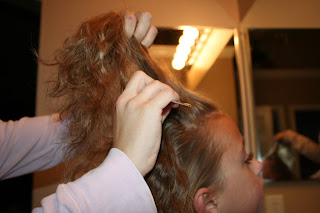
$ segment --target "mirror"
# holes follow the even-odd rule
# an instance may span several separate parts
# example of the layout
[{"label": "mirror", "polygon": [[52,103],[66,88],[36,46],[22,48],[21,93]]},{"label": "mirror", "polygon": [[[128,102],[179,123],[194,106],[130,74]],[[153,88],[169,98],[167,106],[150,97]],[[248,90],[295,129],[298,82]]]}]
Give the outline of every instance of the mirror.
[{"label": "mirror", "polygon": [[251,51],[252,65],[253,89],[255,104],[255,118],[257,134],[257,144],[258,156],[267,164],[269,169],[264,174],[264,178],[268,180],[274,181],[310,179],[310,176],[320,170],[320,164],[313,161],[289,145],[279,144],[274,141],[274,135],[279,132],[287,129],[291,129],[309,138],[315,143],[319,144],[320,138],[320,42],[320,29],[250,29],[249,32]]}]

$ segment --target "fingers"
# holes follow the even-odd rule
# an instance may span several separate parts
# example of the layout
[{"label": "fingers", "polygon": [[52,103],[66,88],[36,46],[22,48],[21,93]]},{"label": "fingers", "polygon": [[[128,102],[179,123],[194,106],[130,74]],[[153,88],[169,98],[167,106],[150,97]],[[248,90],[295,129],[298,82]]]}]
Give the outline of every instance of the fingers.
[{"label": "fingers", "polygon": [[274,136],[274,140],[277,141],[281,140],[283,138],[284,134],[284,132],[280,132],[278,133]]},{"label": "fingers", "polygon": [[148,48],[152,45],[158,33],[158,29],[155,26],[151,25],[147,33],[141,42],[142,45]]},{"label": "fingers", "polygon": [[170,112],[173,107],[176,108],[180,106],[177,104],[172,103],[171,101],[179,101],[180,99],[179,95],[170,87],[167,85],[160,82],[156,80],[154,80],[143,88],[139,94],[134,98],[130,101],[133,101],[139,105],[144,105],[148,108],[158,111],[159,115],[161,114],[161,122],[163,122],[166,118]]},{"label": "fingers", "polygon": [[135,101],[138,103],[146,103],[153,107],[164,109],[171,101],[176,100],[174,101],[179,101],[179,95],[169,86],[156,80],[154,80],[143,88],[139,94],[135,97]]},{"label": "fingers", "polygon": [[295,138],[299,135],[298,133],[292,130],[289,129],[278,133],[274,136],[274,140],[278,141],[291,142],[291,143],[294,142]]},{"label": "fingers", "polygon": [[125,31],[127,38],[131,38],[133,35],[134,34],[137,22],[137,20],[135,14],[129,11],[125,11],[124,17],[125,23],[124,25]]},{"label": "fingers", "polygon": [[309,177],[312,179],[319,179],[320,181],[320,170],[319,169],[318,171]]},{"label": "fingers", "polygon": [[177,93],[172,90],[169,90],[165,89],[160,92],[153,98],[149,101],[149,105],[154,108],[159,107],[162,109],[162,122],[164,121],[169,114],[174,104],[171,103],[172,100],[179,100],[179,97]]},{"label": "fingers", "polygon": [[[175,104],[171,103],[169,104],[163,109],[162,114],[162,124],[166,118],[169,114],[172,108],[174,108],[173,105]],[[180,105],[176,106],[179,107],[179,106]]]},{"label": "fingers", "polygon": [[136,96],[143,88],[154,80],[155,79],[153,79],[142,71],[136,71],[128,82],[124,91],[120,97],[123,99],[129,100]]},{"label": "fingers", "polygon": [[114,140],[113,147],[120,149],[129,157],[143,176],[147,174],[153,167],[156,161],[160,146],[162,130],[162,123],[169,113],[174,104],[170,103],[173,100],[179,101],[179,96],[172,88],[167,85],[153,79],[145,73],[141,71],[136,71],[129,81],[124,91],[117,100],[115,113],[114,116]]},{"label": "fingers", "polygon": [[153,79],[143,72],[141,71],[136,71],[132,77],[129,81],[124,91],[118,99],[117,102],[117,107],[125,106],[129,102],[133,103],[134,102],[136,106],[140,106],[144,105],[145,107],[150,108],[159,112],[162,113],[162,122],[166,118],[170,111],[172,107],[178,107],[178,104],[171,104],[171,101],[180,101],[179,95],[169,86],[159,81]]},{"label": "fingers", "polygon": [[138,42],[141,42],[145,37],[150,28],[151,24],[152,17],[150,13],[146,12],[141,12],[143,13],[137,13],[136,15],[138,22],[134,33],[134,37],[136,38]]},{"label": "fingers", "polygon": [[151,24],[152,16],[150,13],[146,12],[142,12],[134,14],[133,12],[129,11],[125,11],[124,17],[125,19],[125,27],[126,36],[130,39],[133,35],[139,43],[148,48],[151,46],[158,33],[158,31],[156,27],[152,25]]}]

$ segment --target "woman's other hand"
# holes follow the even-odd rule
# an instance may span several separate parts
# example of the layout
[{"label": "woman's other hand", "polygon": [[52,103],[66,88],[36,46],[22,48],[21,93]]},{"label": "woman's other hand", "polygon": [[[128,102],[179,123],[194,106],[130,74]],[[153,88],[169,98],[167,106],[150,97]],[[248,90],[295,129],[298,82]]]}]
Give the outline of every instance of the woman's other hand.
[{"label": "woman's other hand", "polygon": [[152,45],[153,42],[156,37],[158,32],[157,28],[153,25],[151,24],[152,16],[150,13],[146,12],[141,12],[134,14],[133,12],[127,11],[126,11],[124,15],[125,19],[125,31],[126,33],[128,38],[130,38],[133,36],[144,46],[148,48]]}]

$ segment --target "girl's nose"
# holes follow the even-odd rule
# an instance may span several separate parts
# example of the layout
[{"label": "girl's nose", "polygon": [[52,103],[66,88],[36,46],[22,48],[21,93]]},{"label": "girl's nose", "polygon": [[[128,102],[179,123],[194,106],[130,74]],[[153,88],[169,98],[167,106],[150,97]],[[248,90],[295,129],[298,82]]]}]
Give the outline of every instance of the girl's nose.
[{"label": "girl's nose", "polygon": [[257,175],[258,175],[262,172],[263,166],[262,162],[258,161],[257,159],[253,158],[252,161],[252,166],[253,172]]}]

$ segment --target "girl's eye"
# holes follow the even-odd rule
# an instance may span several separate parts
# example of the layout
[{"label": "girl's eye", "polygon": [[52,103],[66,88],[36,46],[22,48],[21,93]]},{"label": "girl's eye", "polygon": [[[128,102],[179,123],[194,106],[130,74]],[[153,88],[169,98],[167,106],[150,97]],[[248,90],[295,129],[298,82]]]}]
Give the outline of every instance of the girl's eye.
[{"label": "girl's eye", "polygon": [[253,154],[251,152],[247,157],[245,161],[246,164],[251,164],[251,162],[253,158]]}]

